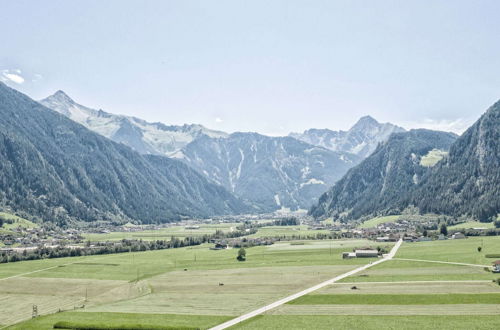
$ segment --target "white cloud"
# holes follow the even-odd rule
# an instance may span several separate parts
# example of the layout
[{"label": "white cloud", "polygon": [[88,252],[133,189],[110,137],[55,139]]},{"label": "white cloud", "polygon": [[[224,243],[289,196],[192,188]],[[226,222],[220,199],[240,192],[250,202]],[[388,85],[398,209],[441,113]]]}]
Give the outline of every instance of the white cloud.
[{"label": "white cloud", "polygon": [[3,70],[2,73],[2,81],[6,82],[9,81],[19,84],[23,84],[25,80],[20,74],[20,70],[19,69],[15,70],[12,70],[19,73],[13,73],[9,70]]},{"label": "white cloud", "polygon": [[463,118],[451,119],[433,119],[427,118],[420,122],[415,122],[409,123],[404,127],[413,128],[423,128],[442,131],[453,132],[457,134],[462,134],[467,128],[471,126],[472,122]]},{"label": "white cloud", "polygon": [[41,74],[37,74],[37,73],[33,75],[32,82],[36,82],[42,79],[43,79],[43,76]]},{"label": "white cloud", "polygon": [[217,117],[216,119],[215,117],[215,122],[218,123],[222,123],[223,121],[221,118]]}]

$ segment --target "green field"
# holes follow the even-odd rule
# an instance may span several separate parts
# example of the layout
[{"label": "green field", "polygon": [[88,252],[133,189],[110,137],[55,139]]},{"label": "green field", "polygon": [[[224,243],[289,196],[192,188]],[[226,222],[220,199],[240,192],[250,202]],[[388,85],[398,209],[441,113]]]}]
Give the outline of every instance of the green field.
[{"label": "green field", "polygon": [[374,228],[378,226],[380,224],[386,223],[395,222],[399,219],[400,215],[391,215],[393,216],[389,216],[379,217],[373,218],[364,222],[360,225],[359,224],[358,228]]},{"label": "green field", "polygon": [[14,222],[13,223],[9,223],[5,222],[1,228],[0,226],[0,232],[3,231],[9,231],[18,227],[29,228],[34,228],[38,227],[38,225],[28,220],[12,214],[4,212],[0,212],[0,217],[6,220],[10,220]]},{"label": "green field", "polygon": [[[5,264],[0,266],[0,295],[0,301],[9,301],[9,305],[0,312],[0,324],[11,324],[21,320],[30,318],[32,305],[36,304],[41,314],[85,306],[79,313],[130,313],[184,315],[188,318],[190,314],[227,317],[236,316],[345,272],[369,261],[365,259],[342,260],[342,252],[355,246],[370,245],[370,241],[358,240],[328,241],[284,242],[269,246],[256,247],[247,249],[247,262],[236,261],[237,249],[210,251],[211,244],[175,249],[71,258],[52,259]],[[57,320],[74,321],[71,313],[57,313]],[[30,322],[36,327],[38,319]]]},{"label": "green field", "polygon": [[281,329],[360,329],[370,330],[391,329],[407,329],[424,330],[447,329],[461,329],[465,330],[476,329],[498,329],[500,326],[500,316],[473,316],[469,315],[433,316],[429,315],[419,316],[368,316],[358,315],[354,316],[350,315],[340,316],[316,315],[263,315],[249,320],[239,325],[234,327],[234,329],[260,329],[264,330]]},{"label": "green field", "polygon": [[9,327],[8,329],[36,330],[41,329],[52,329],[54,324],[61,322],[67,322],[71,325],[82,325],[86,327],[99,326],[108,327],[108,329],[126,329],[127,326],[141,326],[145,329],[167,329],[166,325],[172,328],[176,328],[180,329],[185,328],[199,328],[204,329],[226,321],[230,317],[220,316],[192,315],[151,314],[115,313],[68,312],[39,317],[39,318],[25,322],[22,325]]},{"label": "green field", "polygon": [[490,229],[495,228],[493,222],[485,223],[480,222],[476,221],[470,221],[462,223],[452,226],[448,227],[448,230],[452,230],[451,231],[455,230],[466,229],[479,228]]},{"label": "green field", "polygon": [[214,234],[217,230],[221,230],[224,232],[234,231],[239,224],[235,223],[224,223],[222,224],[201,224],[198,229],[187,229],[186,226],[172,226],[155,230],[125,231],[121,231],[106,233],[88,233],[83,235],[84,239],[92,242],[103,241],[118,241],[124,239],[161,240],[169,240],[171,237],[182,238],[190,236],[201,236]]},{"label": "green field", "polygon": [[420,161],[420,165],[426,167],[431,167],[433,166],[442,159],[449,153],[447,152],[442,150],[436,149],[432,149],[432,150],[422,157]]},{"label": "green field", "polygon": [[[6,325],[27,320],[9,328],[14,329],[52,329],[57,322],[67,322],[68,327],[85,328],[104,326],[126,329],[140,323],[152,329],[169,328],[207,328],[265,305],[348,271],[374,259],[341,259],[341,253],[362,246],[376,246],[381,244],[359,239],[346,240],[319,240],[287,241],[247,249],[247,262],[236,261],[237,249],[210,250],[211,244],[176,249],[13,263],[0,265],[0,301],[7,302],[0,312],[0,324]],[[492,261],[484,255],[498,252],[500,237],[479,237],[464,239],[403,244],[394,259],[372,267],[289,303],[270,310],[232,328],[251,329],[331,329],[333,324],[340,329],[482,329],[495,328],[500,325],[500,286],[492,282],[498,275],[484,270],[482,265]],[[30,320],[33,303],[37,305],[40,313],[49,315]],[[447,261],[477,264],[472,266],[442,263]],[[478,245],[484,247],[481,252],[476,251]],[[60,309],[66,312],[52,314]],[[275,230],[287,227],[269,228]]]},{"label": "green field", "polygon": [[[403,244],[398,252],[397,257],[402,258],[456,262],[484,265],[491,265],[492,259],[486,258],[486,254],[500,254],[500,237],[496,236],[491,236],[487,237],[470,237],[466,239],[456,240],[441,240],[424,242],[408,243]],[[482,247],[481,253],[476,249]]]},{"label": "green field", "polygon": [[328,230],[314,230],[308,229],[308,226],[304,225],[296,225],[294,226],[270,226],[262,227],[258,229],[257,233],[253,234],[247,237],[255,238],[260,237],[285,237],[289,238],[294,237],[313,237],[317,234],[328,234],[331,232]]},{"label": "green field", "polygon": [[441,294],[409,294],[404,294],[311,294],[297,299],[289,303],[296,305],[329,305],[333,304],[348,305],[427,305],[450,304],[495,304],[500,302],[500,293],[490,293],[476,294],[472,293],[462,294],[453,293]]}]

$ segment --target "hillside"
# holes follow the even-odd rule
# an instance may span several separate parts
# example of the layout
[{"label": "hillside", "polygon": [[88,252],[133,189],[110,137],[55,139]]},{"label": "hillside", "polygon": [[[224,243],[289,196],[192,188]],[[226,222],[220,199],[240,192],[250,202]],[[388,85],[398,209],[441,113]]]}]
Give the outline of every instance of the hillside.
[{"label": "hillside", "polygon": [[238,196],[252,203],[257,210],[271,211],[283,208],[288,208],[295,210],[301,208],[309,208],[322,193],[360,160],[356,155],[332,151],[321,147],[314,146],[290,137],[269,137],[254,133],[235,133],[226,138],[216,138],[202,137],[189,144],[175,156],[213,181],[220,184]]},{"label": "hillside", "polygon": [[431,167],[421,166],[421,159],[434,149],[447,151],[456,139],[456,134],[419,129],[406,132],[393,134],[388,141],[379,146],[372,154],[357,166],[353,168],[326,193],[320,197],[319,203],[311,208],[310,213],[316,217],[322,217],[331,216],[335,219],[347,220],[354,219],[367,215],[388,214],[399,212],[404,205],[409,192],[417,188],[424,175],[429,171]]},{"label": "hillside", "polygon": [[16,210],[22,210],[48,221],[66,222],[74,220],[92,221],[96,220],[131,219],[149,223],[175,220],[182,216],[207,216],[232,213],[247,210],[245,205],[225,189],[210,182],[202,176],[178,161],[156,156],[142,156],[124,145],[115,143],[32,100],[28,97],[0,83],[0,204]]},{"label": "hillside", "polygon": [[355,154],[362,158],[369,156],[376,148],[379,143],[386,141],[392,133],[402,132],[406,131],[403,128],[389,123],[380,123],[370,116],[364,116],[351,128],[347,131],[334,131],[327,129],[311,129],[307,130],[302,133],[291,133],[290,136],[310,144],[323,147],[333,151],[344,152]]},{"label": "hillside", "polygon": [[56,93],[40,101],[40,103],[53,110],[116,142],[122,143],[143,154],[170,155],[178,151],[183,147],[200,136],[205,135],[213,137],[226,137],[226,133],[208,129],[200,125],[195,124],[178,126],[174,125],[167,126],[161,123],[150,123],[138,118],[120,115],[111,114],[102,110],[96,110],[79,104],[62,91],[57,91]]},{"label": "hillside", "polygon": [[451,147],[448,156],[438,163],[422,181],[418,188],[411,197],[411,203],[419,207],[421,212],[431,212],[447,214],[456,216],[465,214],[482,221],[494,220],[500,211],[500,100],[487,110],[485,114],[464,133]]}]

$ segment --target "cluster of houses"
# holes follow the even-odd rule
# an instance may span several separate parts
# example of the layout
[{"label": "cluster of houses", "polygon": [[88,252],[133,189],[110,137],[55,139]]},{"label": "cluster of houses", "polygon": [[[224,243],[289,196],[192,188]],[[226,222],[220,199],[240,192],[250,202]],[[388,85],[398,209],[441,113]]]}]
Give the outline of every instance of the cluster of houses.
[{"label": "cluster of houses", "polygon": [[75,244],[83,242],[83,238],[78,230],[74,229],[46,229],[42,227],[27,228],[20,226],[11,229],[7,232],[0,234],[0,241],[4,246],[1,250],[11,250],[15,247],[25,250],[29,248],[35,249],[39,246],[44,246],[48,247],[53,246],[65,245],[69,243]]}]

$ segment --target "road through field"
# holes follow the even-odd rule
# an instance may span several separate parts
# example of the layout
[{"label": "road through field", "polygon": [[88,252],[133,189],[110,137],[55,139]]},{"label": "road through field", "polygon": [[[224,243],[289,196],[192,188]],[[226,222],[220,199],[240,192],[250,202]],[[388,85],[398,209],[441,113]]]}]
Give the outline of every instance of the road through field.
[{"label": "road through field", "polygon": [[381,259],[350,271],[314,286],[289,296],[270,304],[233,319],[212,328],[208,330],[223,330],[255,316],[259,315],[293,300],[327,286],[347,277],[350,276],[393,258],[403,241],[399,240],[391,250],[389,254],[386,255]]}]

